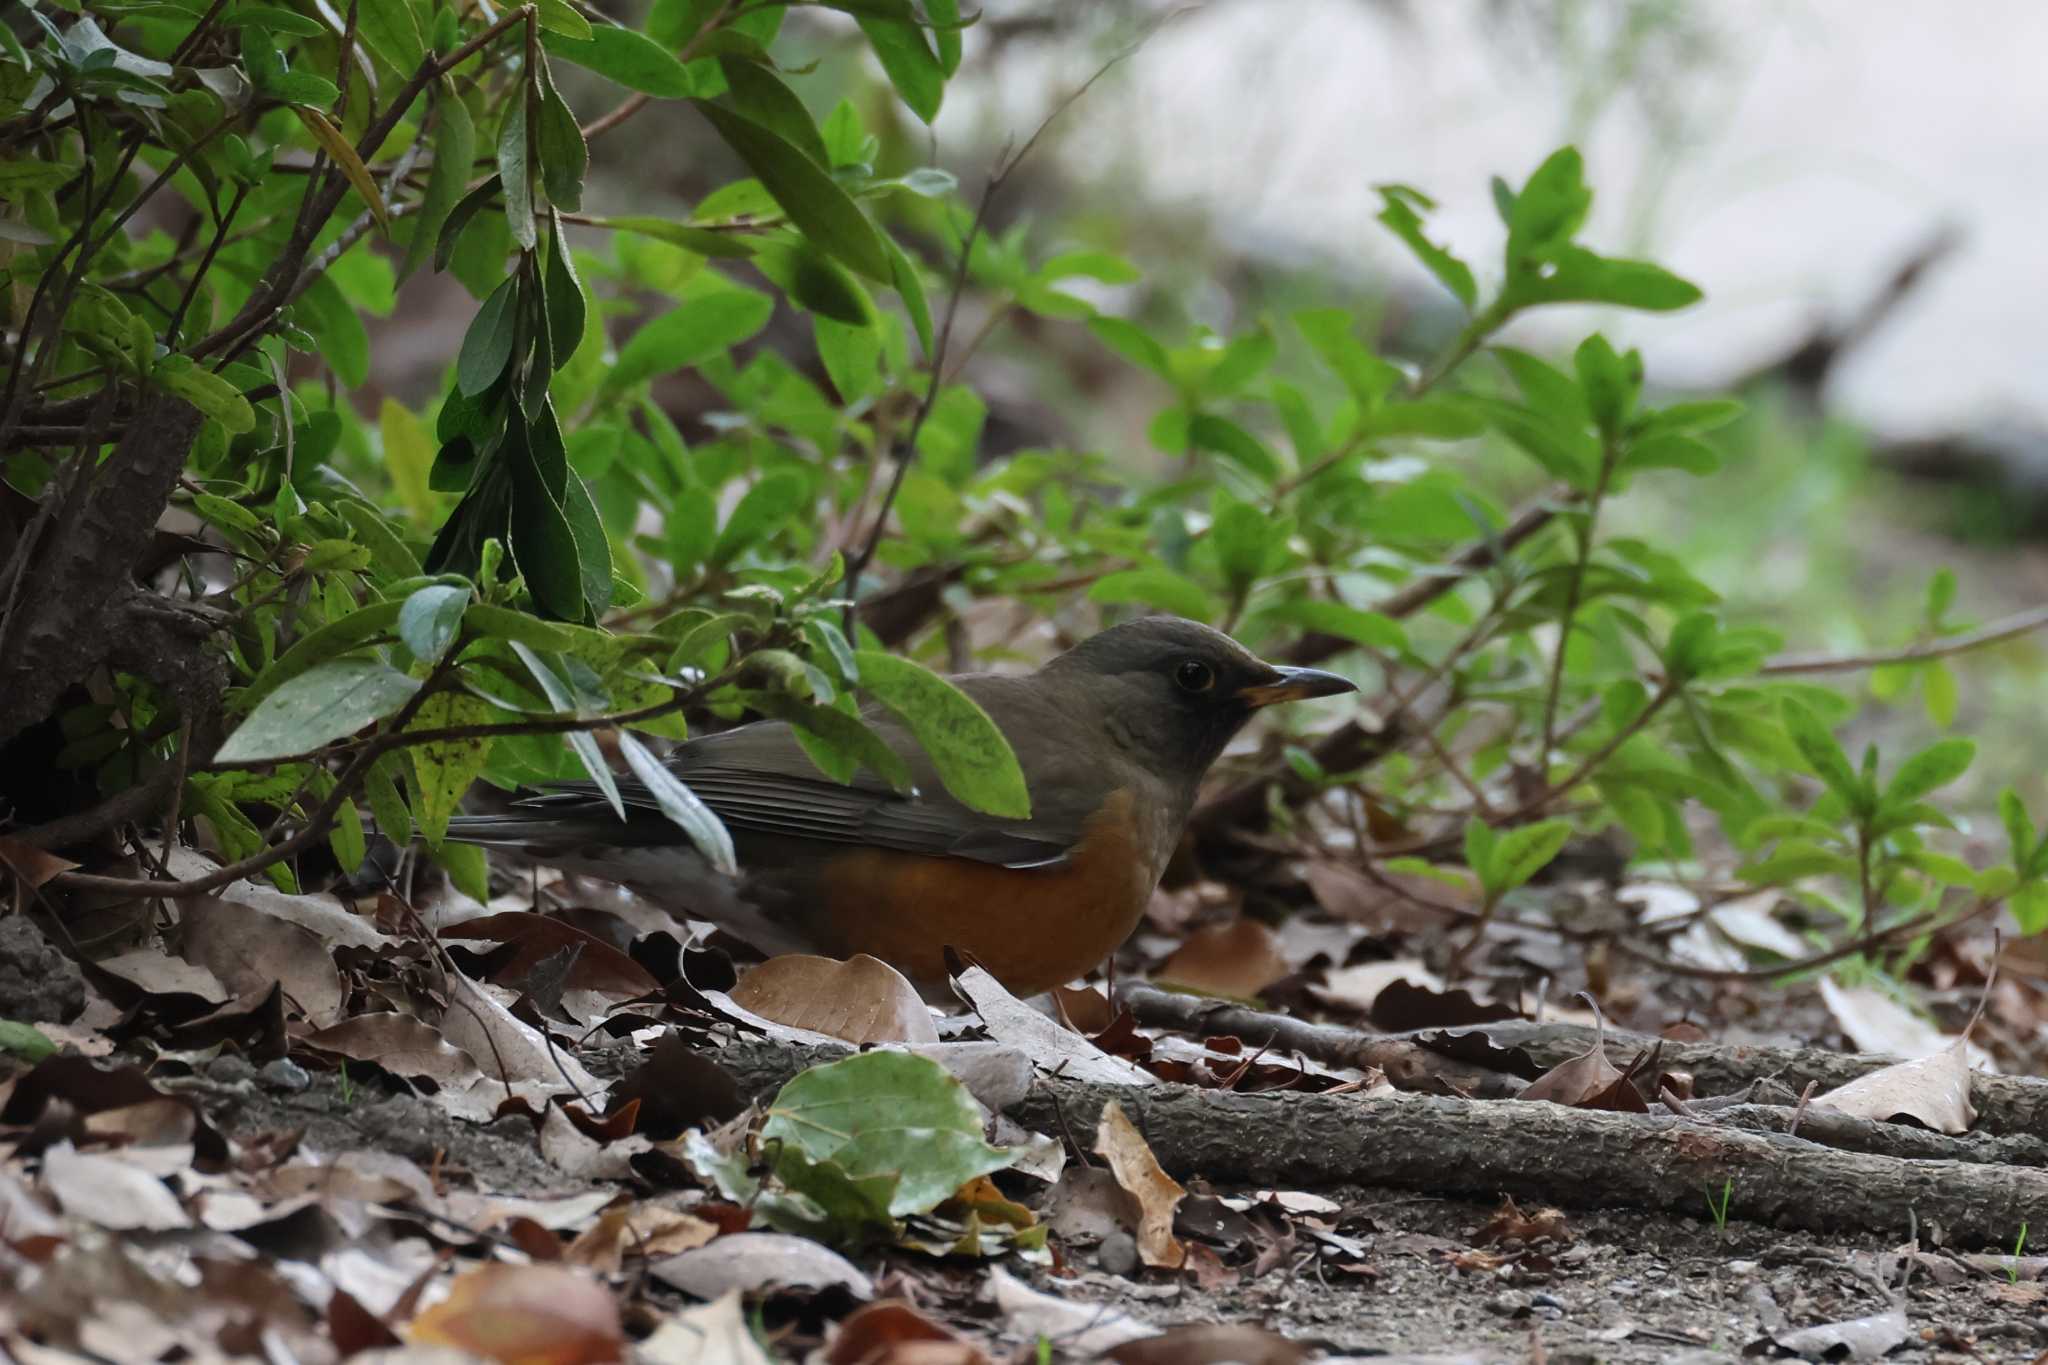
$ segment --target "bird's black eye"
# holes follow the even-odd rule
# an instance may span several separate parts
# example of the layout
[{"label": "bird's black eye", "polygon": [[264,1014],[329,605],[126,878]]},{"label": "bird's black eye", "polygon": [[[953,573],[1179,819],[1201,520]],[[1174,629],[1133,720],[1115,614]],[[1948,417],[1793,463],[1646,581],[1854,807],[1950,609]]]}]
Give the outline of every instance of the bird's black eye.
[{"label": "bird's black eye", "polygon": [[1197,660],[1190,659],[1182,662],[1177,666],[1174,675],[1176,683],[1183,689],[1190,692],[1206,692],[1214,685],[1214,673],[1209,666]]}]

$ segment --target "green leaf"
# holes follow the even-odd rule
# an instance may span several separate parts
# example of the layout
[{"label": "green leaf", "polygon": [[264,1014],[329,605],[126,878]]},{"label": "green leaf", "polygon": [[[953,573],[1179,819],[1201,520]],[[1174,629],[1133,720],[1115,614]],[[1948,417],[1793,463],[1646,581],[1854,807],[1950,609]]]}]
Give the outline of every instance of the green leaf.
[{"label": "green leaf", "polygon": [[544,281],[549,340],[558,371],[577,352],[585,336],[588,302],[581,279],[577,274],[558,214],[550,209],[551,234]]},{"label": "green leaf", "polygon": [[793,222],[817,247],[863,275],[887,283],[893,278],[891,259],[880,234],[859,207],[820,164],[776,132],[731,109],[700,99],[692,102],[753,173]]},{"label": "green leaf", "polygon": [[544,87],[535,130],[535,149],[539,163],[544,191],[550,204],[564,210],[575,211],[581,207],[585,175],[589,158],[588,148],[575,115],[549,80]]},{"label": "green leaf", "polygon": [[1435,209],[1434,202],[1419,191],[1400,184],[1383,184],[1376,187],[1384,205],[1377,219],[1406,244],[1423,265],[1470,310],[1476,306],[1477,289],[1471,269],[1446,249],[1429,241],[1423,231],[1422,213]]},{"label": "green leaf", "polygon": [[739,871],[732,839],[719,817],[629,731],[621,730],[615,735],[618,747],[633,772],[668,819],[683,831],[716,871],[728,876],[737,876]]},{"label": "green leaf", "polygon": [[708,293],[643,326],[621,349],[617,361],[605,379],[608,388],[619,389],[661,373],[697,366],[760,332],[774,311],[772,298],[756,290],[735,288]]},{"label": "green leaf", "polygon": [[594,38],[593,27],[567,0],[537,0],[537,19],[544,32],[558,34],[574,42],[590,42]]},{"label": "green leaf", "polygon": [[1741,417],[1746,409],[1742,401],[1731,399],[1710,399],[1676,403],[1661,409],[1641,414],[1636,421],[1634,434],[1644,436],[1674,431],[1695,434],[1719,428]]},{"label": "green leaf", "polygon": [[1737,876],[1755,885],[1778,885],[1818,875],[1852,878],[1857,875],[1857,862],[1847,855],[1802,838],[1784,841],[1770,856],[1740,868]]},{"label": "green leaf", "polygon": [[1029,819],[1031,806],[1029,790],[1007,738],[977,703],[947,680],[911,662],[875,649],[855,651],[861,690],[888,708],[907,726],[933,762],[947,791],[972,808],[1005,818]]},{"label": "green leaf", "polygon": [[524,250],[530,251],[536,246],[537,236],[530,171],[531,165],[528,132],[528,101],[523,83],[506,103],[496,148],[497,168],[504,196],[504,212],[513,241]]},{"label": "green leaf", "polygon": [[828,171],[833,164],[817,127],[800,98],[768,66],[742,57],[724,56],[717,59],[735,107],[754,122],[771,130]]},{"label": "green leaf", "polygon": [[609,541],[587,485],[579,474],[571,470],[566,477],[563,510],[575,543],[582,595],[590,617],[597,617],[609,608],[613,591],[613,563]]},{"label": "green leaf", "polygon": [[863,720],[828,706],[795,704],[773,713],[794,725],[796,737],[824,773],[842,783],[850,781],[858,767],[865,767],[897,791],[908,794],[913,788],[913,777],[905,760],[891,748]]},{"label": "green leaf", "polygon": [[1265,445],[1239,425],[1225,418],[1198,412],[1188,424],[1188,441],[1197,448],[1211,451],[1224,456],[1268,485],[1279,476],[1279,463]]},{"label": "green leaf", "polygon": [[1172,363],[1164,347],[1146,331],[1126,320],[1106,315],[1096,315],[1088,320],[1089,328],[1102,342],[1127,360],[1171,381],[1173,377]]},{"label": "green leaf", "polygon": [[1961,777],[1973,761],[1976,748],[1974,742],[1964,739],[1944,739],[1931,745],[1902,763],[1883,794],[1882,805],[1887,808],[1905,805]]},{"label": "green leaf", "polygon": [[[889,79],[905,103],[926,125],[936,117],[942,101],[946,74],[926,40],[923,28],[909,18],[914,12],[907,0],[877,0],[851,7]],[[905,18],[874,17],[893,11],[900,12]]]},{"label": "green leaf", "polygon": [[1939,728],[1945,729],[1954,724],[1959,702],[1958,689],[1954,673],[1943,661],[1935,661],[1925,667],[1922,676],[1922,693],[1924,706],[1929,719]]},{"label": "green leaf", "polygon": [[983,1138],[984,1113],[961,1082],[932,1060],[901,1052],[874,1051],[806,1070],[784,1086],[772,1101],[760,1135],[761,1144],[803,1154],[811,1163],[832,1163],[853,1180],[897,1176],[887,1211],[896,1218],[930,1211],[972,1179],[1013,1165],[1017,1153],[989,1145]]},{"label": "green leaf", "polygon": [[1786,698],[1781,707],[1781,716],[1787,732],[1814,773],[1853,812],[1867,815],[1874,803],[1874,794],[1856,773],[1843,750],[1812,710],[1796,699]]},{"label": "green leaf", "polygon": [[1405,651],[1408,647],[1406,631],[1398,621],[1381,613],[1355,608],[1342,603],[1301,598],[1280,604],[1261,613],[1263,617],[1346,639],[1363,646],[1393,652]]},{"label": "green leaf", "polygon": [[596,26],[586,42],[561,34],[543,31],[542,44],[548,53],[602,75],[630,89],[662,99],[688,98],[694,91],[694,84],[686,67],[664,47],[637,31],[615,26]]},{"label": "green leaf", "polygon": [[481,903],[490,899],[488,854],[482,846],[444,841],[439,847],[429,845],[429,857],[447,873],[451,884],[458,890]]},{"label": "green leaf", "polygon": [[578,646],[578,636],[570,630],[526,613],[499,606],[475,602],[465,612],[465,623],[480,637],[504,640],[551,653],[569,653]]},{"label": "green leaf", "polygon": [[308,751],[352,733],[399,710],[419,689],[421,683],[376,660],[343,658],[323,663],[279,685],[262,700],[214,755],[217,763],[235,765],[256,763]]},{"label": "green leaf", "polygon": [[1228,501],[1218,509],[1211,524],[1211,536],[1220,569],[1235,593],[1244,594],[1266,571],[1274,544],[1275,525],[1261,508],[1248,503]]},{"label": "green leaf", "polygon": [[2023,869],[2027,867],[2035,849],[2036,833],[2024,803],[2016,791],[2009,786],[2001,790],[1999,797],[1999,809],[2001,820],[2007,832],[2012,861],[2016,868]]},{"label": "green leaf", "polygon": [[1711,446],[1693,436],[1680,433],[1666,433],[1639,441],[1629,446],[1622,466],[1631,471],[1649,468],[1672,468],[1702,476],[1717,473],[1722,463],[1720,456]]},{"label": "green leaf", "polygon": [[1642,381],[1642,361],[1639,353],[1631,351],[1625,356],[1617,353],[1604,336],[1595,333],[1584,340],[1576,350],[1574,360],[1579,387],[1583,392],[1595,425],[1610,436],[1621,431],[1632,417]]},{"label": "green leaf", "polygon": [[[614,776],[593,735],[586,730],[564,732],[563,740],[576,755],[595,785],[621,820],[625,819],[625,808]],[[567,715],[581,714],[577,700],[555,670],[531,648],[516,640],[511,642],[512,651],[525,665],[557,712]]]},{"label": "green leaf", "polygon": [[1546,274],[1521,276],[1510,282],[1503,296],[1514,308],[1565,302],[1605,303],[1651,311],[1672,311],[1698,302],[1704,295],[1697,286],[1652,263],[1603,257],[1582,248],[1569,247],[1556,250],[1548,259]]},{"label": "green leaf", "polygon": [[398,600],[372,604],[338,621],[332,622],[301,638],[255,677],[236,702],[242,708],[255,708],[286,682],[329,660],[346,653],[394,626],[403,605]]},{"label": "green leaf", "polygon": [[1557,150],[1536,170],[1513,201],[1506,252],[1511,272],[1523,268],[1531,256],[1569,241],[1584,223],[1593,195],[1584,182],[1582,157],[1576,148],[1568,146]]},{"label": "green leaf", "polygon": [[410,814],[401,795],[394,775],[399,755],[387,753],[376,761],[365,775],[364,791],[379,833],[402,848],[411,841],[413,826]]},{"label": "green leaf", "polygon": [[2023,934],[2030,936],[2038,935],[2048,928],[2048,884],[2030,883],[2018,887],[2011,895],[2008,906]]},{"label": "green leaf", "polygon": [[1463,833],[1463,855],[1467,866],[1485,889],[1493,891],[1494,859],[1499,841],[1499,835],[1485,819],[1474,816],[1467,820]]},{"label": "green leaf", "polygon": [[4,1055],[32,1065],[56,1054],[58,1046],[31,1025],[11,1020],[0,1020],[0,1055]]},{"label": "green leaf", "polygon": [[384,466],[390,473],[392,485],[406,509],[417,521],[425,521],[433,511],[434,503],[428,480],[434,454],[433,443],[420,420],[395,400],[386,396],[380,409],[378,422]]},{"label": "green leaf", "polygon": [[410,78],[426,58],[426,49],[410,0],[357,0],[355,20],[358,34],[373,52],[403,76]]},{"label": "green leaf", "polygon": [[784,470],[764,476],[749,488],[729,516],[710,555],[711,562],[721,565],[728,563],[746,549],[775,534],[809,502],[810,480],[796,471]]},{"label": "green leaf", "polygon": [[1551,819],[1520,827],[1501,835],[1490,856],[1491,880],[1487,883],[1489,891],[1500,894],[1523,885],[1550,863],[1562,850],[1572,833],[1570,822],[1559,819]]},{"label": "green leaf", "polygon": [[875,321],[873,306],[864,288],[844,267],[799,238],[794,241],[766,241],[757,243],[752,260],[757,270],[782,289],[789,299],[813,314],[854,326],[868,326]]},{"label": "green leaf", "polygon": [[430,664],[437,663],[455,638],[472,594],[467,586],[432,584],[414,591],[403,601],[397,622],[398,634],[417,660]]},{"label": "green leaf", "polygon": [[[414,773],[415,804],[412,811],[419,831],[429,844],[438,847],[446,834],[448,822],[466,792],[487,765],[493,740],[483,737],[414,745],[408,750]],[[444,692],[426,699],[407,728],[410,733],[488,724],[498,715],[490,704],[466,693]]]},{"label": "green leaf", "polygon": [[518,279],[517,275],[506,278],[482,305],[465,334],[457,362],[457,388],[465,397],[481,394],[498,381],[510,363],[518,328]]},{"label": "green leaf", "polygon": [[157,362],[150,373],[150,380],[159,387],[184,399],[205,416],[217,421],[229,434],[242,434],[255,430],[255,412],[250,403],[231,383],[182,355],[170,355]]},{"label": "green leaf", "polygon": [[1191,579],[1164,567],[1131,569],[1109,574],[1093,583],[1088,593],[1089,601],[1108,604],[1134,603],[1156,607],[1193,620],[1212,621],[1221,618],[1221,609],[1215,598]]}]

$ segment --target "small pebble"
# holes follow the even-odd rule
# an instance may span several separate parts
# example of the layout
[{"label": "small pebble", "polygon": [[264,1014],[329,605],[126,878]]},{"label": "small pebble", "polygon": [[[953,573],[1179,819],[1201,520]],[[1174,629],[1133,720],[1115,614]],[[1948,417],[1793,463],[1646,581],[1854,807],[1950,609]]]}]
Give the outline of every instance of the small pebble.
[{"label": "small pebble", "polygon": [[1735,1260],[1727,1263],[1724,1268],[1729,1274],[1745,1276],[1757,1273],[1760,1268],[1760,1263],[1753,1260]]},{"label": "small pebble", "polygon": [[257,1075],[256,1068],[245,1058],[236,1054],[223,1054],[205,1065],[205,1073],[208,1079],[224,1085],[242,1085],[254,1080]]},{"label": "small pebble", "polygon": [[258,1073],[266,1086],[293,1093],[303,1092],[311,1086],[311,1078],[305,1070],[287,1059],[277,1059],[265,1064]]},{"label": "small pebble", "polygon": [[1547,1292],[1537,1291],[1532,1294],[1531,1299],[1532,1307],[1562,1310],[1567,1306],[1555,1296]]},{"label": "small pebble", "polygon": [[1139,1265],[1139,1252],[1135,1241],[1131,1234],[1118,1230],[1105,1237],[1097,1252],[1097,1261],[1104,1271],[1114,1275],[1128,1276],[1135,1272]]},{"label": "small pebble", "polygon": [[1519,1316],[1528,1312],[1532,1302],[1531,1295],[1523,1291],[1511,1290],[1498,1294],[1487,1300],[1485,1306],[1488,1311],[1500,1316],[1509,1317]]}]

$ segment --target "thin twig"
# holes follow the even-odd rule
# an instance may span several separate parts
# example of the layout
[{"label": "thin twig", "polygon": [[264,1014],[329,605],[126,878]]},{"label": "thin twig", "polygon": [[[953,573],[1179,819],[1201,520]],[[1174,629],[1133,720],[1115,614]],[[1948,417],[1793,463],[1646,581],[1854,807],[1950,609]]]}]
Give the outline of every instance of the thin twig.
[{"label": "thin twig", "polygon": [[1766,661],[1759,671],[1764,676],[1775,676],[1854,671],[1934,661],[2017,638],[2048,625],[2048,607],[2037,607],[2010,615],[1973,631],[1888,652],[1849,655],[1785,654]]}]

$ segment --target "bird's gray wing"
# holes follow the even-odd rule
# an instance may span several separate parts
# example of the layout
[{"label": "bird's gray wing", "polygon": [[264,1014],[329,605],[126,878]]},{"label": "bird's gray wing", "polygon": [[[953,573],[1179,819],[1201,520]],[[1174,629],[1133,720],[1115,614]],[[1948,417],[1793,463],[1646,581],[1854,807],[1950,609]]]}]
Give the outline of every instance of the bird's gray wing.
[{"label": "bird's gray wing", "polygon": [[[901,795],[865,768],[848,784],[839,784],[819,771],[784,722],[760,722],[684,743],[667,759],[671,770],[733,830],[964,858],[1012,868],[1057,864],[1070,854],[1106,789],[1091,796],[1085,788],[1102,785],[1078,763],[1063,762],[1058,751],[1033,774],[1033,817],[1022,821],[991,816],[967,807],[944,789],[930,760],[905,730],[882,712],[865,717],[884,741],[904,757],[913,775],[915,795]],[[616,781],[630,820],[620,828],[594,781],[558,783],[547,793],[515,803],[522,812],[545,813],[582,824],[604,818],[630,842],[667,842],[684,836],[659,816],[658,802],[639,780],[621,774]],[[1008,679],[975,678],[971,689],[1006,729],[1039,720],[1031,696]]]}]

